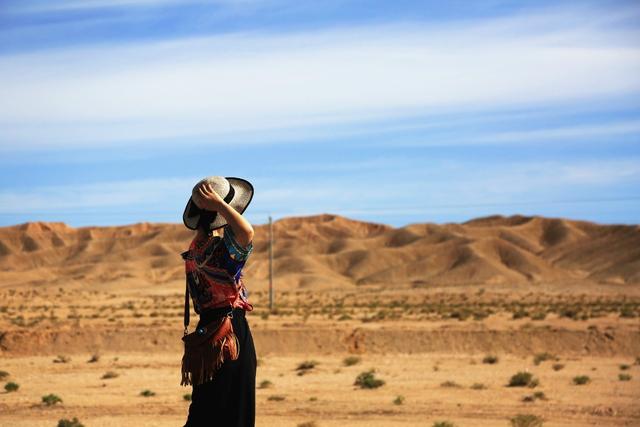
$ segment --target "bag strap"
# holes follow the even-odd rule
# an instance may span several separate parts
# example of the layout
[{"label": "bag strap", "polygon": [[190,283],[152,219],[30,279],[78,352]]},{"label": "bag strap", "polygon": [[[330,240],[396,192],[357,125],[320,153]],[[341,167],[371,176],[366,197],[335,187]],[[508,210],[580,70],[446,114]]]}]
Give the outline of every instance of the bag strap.
[{"label": "bag strap", "polygon": [[190,303],[189,298],[190,300],[188,277],[186,281],[185,294],[184,315],[184,322],[183,320],[184,328],[184,335],[188,335],[188,327],[190,320]]}]

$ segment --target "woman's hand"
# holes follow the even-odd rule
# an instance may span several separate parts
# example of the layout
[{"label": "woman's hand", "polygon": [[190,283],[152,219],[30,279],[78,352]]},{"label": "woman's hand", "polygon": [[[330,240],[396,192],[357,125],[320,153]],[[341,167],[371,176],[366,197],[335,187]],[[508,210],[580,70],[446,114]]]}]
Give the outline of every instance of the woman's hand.
[{"label": "woman's hand", "polygon": [[203,183],[198,187],[198,191],[200,195],[200,200],[196,204],[202,209],[210,211],[218,211],[224,202],[223,198],[213,189],[209,183]]}]

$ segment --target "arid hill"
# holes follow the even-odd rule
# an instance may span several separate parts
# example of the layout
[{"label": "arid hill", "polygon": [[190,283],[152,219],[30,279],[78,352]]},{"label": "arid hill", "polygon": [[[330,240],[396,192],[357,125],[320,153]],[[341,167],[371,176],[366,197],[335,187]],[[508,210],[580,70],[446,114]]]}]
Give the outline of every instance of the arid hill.
[{"label": "arid hill", "polygon": [[[603,225],[590,222],[534,216],[494,216],[475,219],[467,222],[446,224],[418,223],[396,228],[387,225],[357,221],[335,215],[323,214],[317,216],[284,218],[274,223],[274,244],[275,276],[280,289],[354,287],[367,284],[422,287],[434,286],[560,283],[569,281],[599,284],[631,285],[640,283],[640,227],[636,225]],[[184,279],[182,260],[179,255],[188,245],[193,233],[180,224],[157,224],[143,223],[125,226],[72,228],[63,223],[46,223],[38,222],[0,228],[0,286],[85,285],[108,287],[147,287],[179,282]],[[254,289],[266,287],[268,277],[268,229],[266,225],[255,226],[254,250],[245,269],[246,282]]]}]

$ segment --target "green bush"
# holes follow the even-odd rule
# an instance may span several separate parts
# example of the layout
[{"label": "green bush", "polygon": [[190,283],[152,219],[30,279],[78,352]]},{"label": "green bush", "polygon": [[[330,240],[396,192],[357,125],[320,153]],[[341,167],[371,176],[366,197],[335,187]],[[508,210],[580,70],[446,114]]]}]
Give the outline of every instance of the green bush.
[{"label": "green bush", "polygon": [[52,361],[55,363],[67,363],[71,361],[71,358],[67,356],[63,355],[59,355]]},{"label": "green bush", "polygon": [[534,356],[534,360],[533,361],[535,365],[539,365],[541,362],[549,360],[557,360],[556,356],[546,352],[542,353],[539,353]]},{"label": "green bush", "polygon": [[191,393],[187,393],[183,395],[183,400],[187,401],[191,401],[192,399],[192,395]]},{"label": "green bush", "polygon": [[496,364],[499,360],[498,356],[494,355],[487,355],[483,358],[482,362],[485,364]]},{"label": "green bush", "polygon": [[142,396],[147,397],[151,397],[156,395],[156,393],[150,390],[144,390],[139,394]]},{"label": "green bush", "polygon": [[531,414],[519,414],[514,417],[510,419],[511,425],[513,427],[541,427],[543,424],[543,420],[539,417],[535,415]]},{"label": "green bush", "polygon": [[589,376],[583,375],[581,376],[577,376],[573,378],[573,383],[576,385],[583,385],[589,383],[591,380]]},{"label": "green bush", "polygon": [[547,398],[544,392],[540,391],[536,391],[538,392],[534,392],[533,397],[540,400],[547,400]]},{"label": "green bush", "polygon": [[511,377],[508,386],[511,387],[525,387],[523,386],[535,387],[538,383],[531,373],[527,372],[521,371]]},{"label": "green bush", "polygon": [[267,380],[263,380],[259,385],[258,388],[261,389],[269,388],[273,386],[273,384],[271,381]]},{"label": "green bush", "polygon": [[394,404],[397,405],[402,405],[404,403],[405,397],[401,395],[398,395],[393,401]]},{"label": "green bush", "polygon": [[120,375],[117,373],[112,371],[108,371],[100,378],[105,379],[111,379],[116,378]]},{"label": "green bush", "polygon": [[530,314],[526,311],[521,309],[516,311],[512,314],[512,319],[518,319],[523,318],[528,316]]},{"label": "green bush", "polygon": [[534,320],[544,320],[546,317],[547,313],[542,311],[540,312],[536,312],[531,315],[531,319]]},{"label": "green bush", "polygon": [[360,362],[361,361],[360,357],[356,356],[348,356],[350,357],[346,357],[343,361],[344,366],[351,366],[356,364]]},{"label": "green bush", "polygon": [[461,386],[457,383],[453,381],[449,380],[446,381],[441,383],[440,385],[441,387],[460,388]]},{"label": "green bush", "polygon": [[374,374],[375,370],[371,368],[371,370],[364,372],[360,373],[355,380],[354,385],[358,385],[361,388],[371,389],[379,387],[385,384],[385,380],[375,378]]},{"label": "green bush", "polygon": [[42,403],[48,406],[52,406],[62,402],[62,399],[58,396],[54,394],[47,394],[49,395],[42,396]]},{"label": "green bush", "polygon": [[432,427],[456,427],[455,424],[452,423],[448,421],[437,421],[433,423]]},{"label": "green bush", "polygon": [[620,373],[618,376],[619,380],[622,381],[630,381],[632,377],[631,376],[631,375],[624,373]]},{"label": "green bush", "polygon": [[296,370],[301,371],[309,370],[314,368],[318,363],[319,362],[315,361],[311,360],[312,361],[306,361],[302,362],[297,366]]},{"label": "green bush", "polygon": [[72,420],[64,419],[59,420],[57,427],[84,427],[84,425],[80,423],[78,419],[75,416]]},{"label": "green bush", "polygon": [[4,387],[7,392],[14,392],[18,390],[20,386],[17,383],[13,382],[9,382],[5,384],[5,387]]}]

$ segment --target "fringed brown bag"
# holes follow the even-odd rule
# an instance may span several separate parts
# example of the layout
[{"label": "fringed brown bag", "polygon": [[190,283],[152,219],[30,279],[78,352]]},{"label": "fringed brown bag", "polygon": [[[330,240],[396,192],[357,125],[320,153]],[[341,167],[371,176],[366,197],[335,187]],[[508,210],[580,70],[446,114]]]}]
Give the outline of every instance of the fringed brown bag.
[{"label": "fringed brown bag", "polygon": [[214,375],[224,362],[228,360],[237,360],[239,353],[239,344],[229,316],[225,316],[215,320],[204,327],[200,327],[194,332],[183,336],[185,348],[182,364],[182,378],[181,385],[198,385],[213,379]]},{"label": "fringed brown bag", "polygon": [[[188,328],[190,317],[189,279],[187,275],[185,293],[184,316],[184,335],[182,339],[184,343],[184,354],[182,360],[182,376],[181,385],[198,385],[213,379],[214,375],[224,362],[228,360],[237,360],[240,350],[238,340],[234,332],[231,320],[232,312],[212,321],[203,327],[199,327],[193,333],[188,333]],[[180,255],[186,260],[191,256],[187,250]],[[212,250],[205,261],[211,256]]]}]

